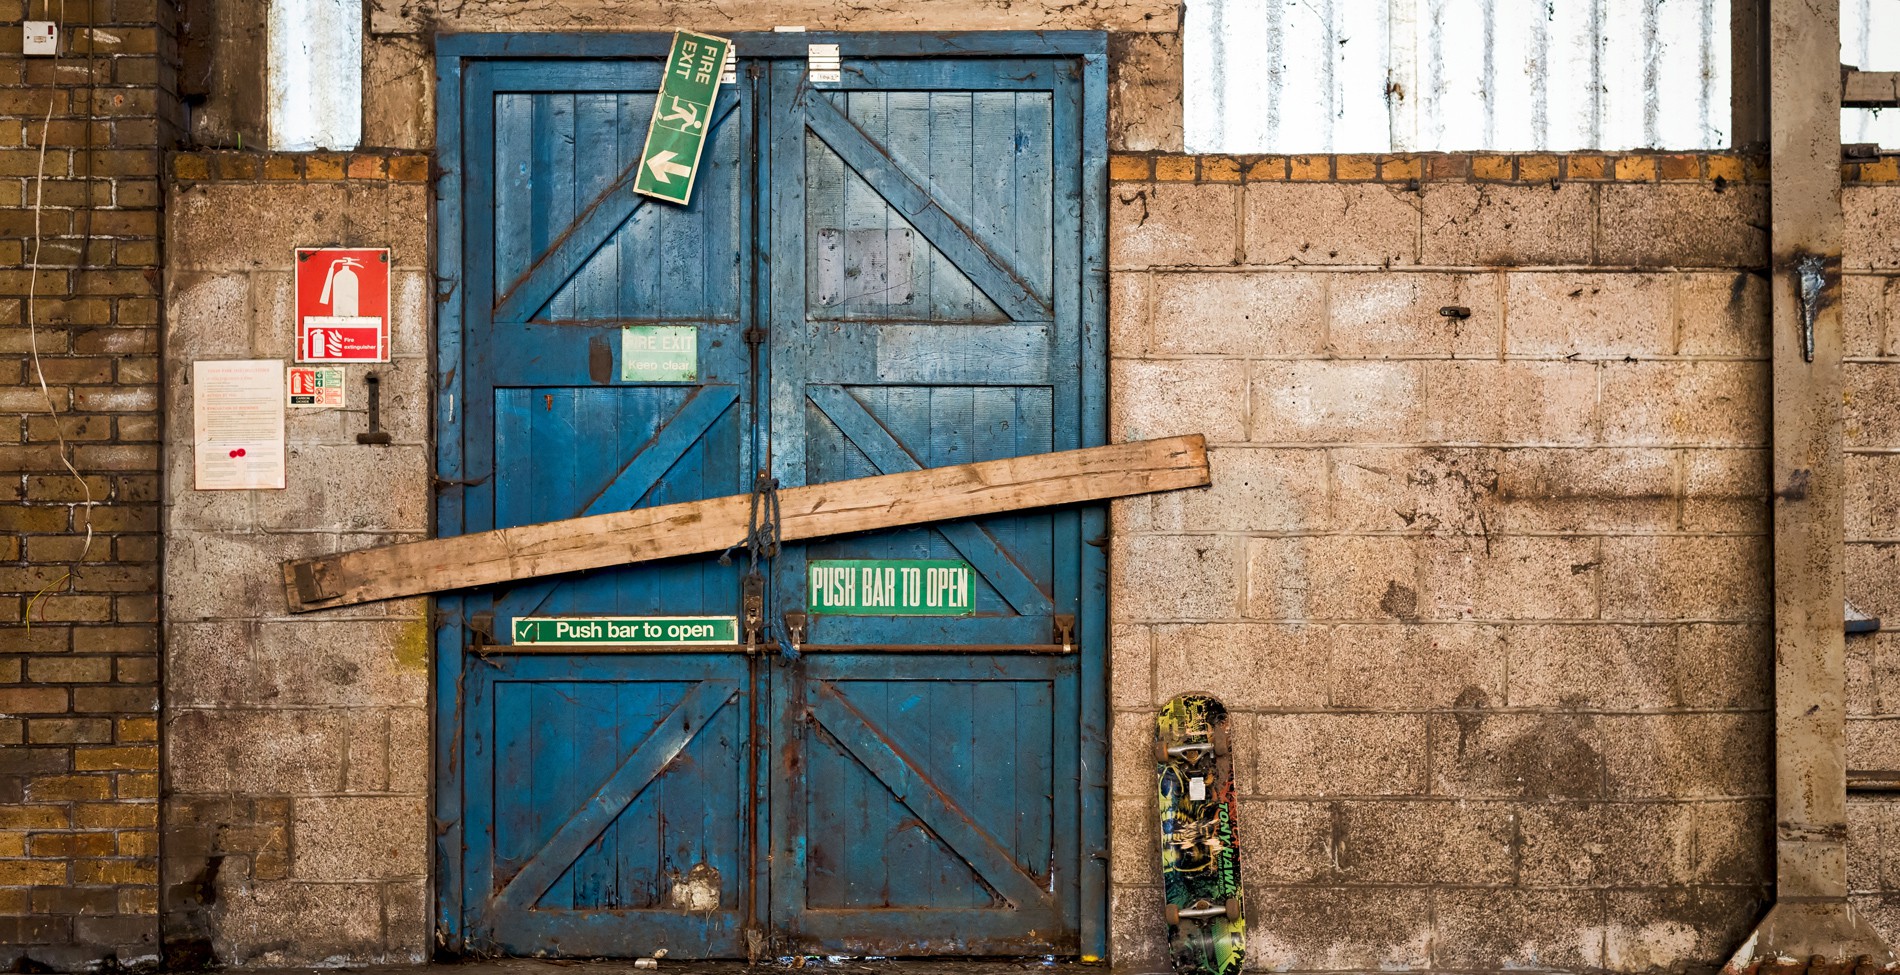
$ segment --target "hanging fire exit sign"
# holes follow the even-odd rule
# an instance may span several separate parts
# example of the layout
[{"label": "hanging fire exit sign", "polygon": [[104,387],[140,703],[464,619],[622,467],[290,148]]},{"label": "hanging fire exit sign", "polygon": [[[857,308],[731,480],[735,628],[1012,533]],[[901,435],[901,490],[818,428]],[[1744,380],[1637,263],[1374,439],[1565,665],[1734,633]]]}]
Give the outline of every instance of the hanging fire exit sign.
[{"label": "hanging fire exit sign", "polygon": [[813,560],[808,569],[808,610],[815,614],[875,616],[962,616],[971,614],[972,566],[960,560]]},{"label": "hanging fire exit sign", "polygon": [[702,150],[709,130],[713,108],[722,78],[722,68],[731,44],[728,39],[676,30],[634,184],[637,193],[681,204],[689,202]]},{"label": "hanging fire exit sign", "polygon": [[640,644],[736,646],[738,641],[737,617],[652,617],[630,618],[587,617],[569,618],[543,617],[516,617],[513,623],[513,644],[518,645],[561,645]]}]

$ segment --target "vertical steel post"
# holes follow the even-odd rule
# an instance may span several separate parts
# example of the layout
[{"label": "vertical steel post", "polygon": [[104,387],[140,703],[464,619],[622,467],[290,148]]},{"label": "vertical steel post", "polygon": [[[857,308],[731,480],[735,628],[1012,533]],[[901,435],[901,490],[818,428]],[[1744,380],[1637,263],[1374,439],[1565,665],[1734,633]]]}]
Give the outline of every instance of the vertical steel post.
[{"label": "vertical steel post", "polygon": [[1844,226],[1841,190],[1839,0],[1764,0],[1768,6],[1767,98],[1771,176],[1773,451],[1771,484],[1774,526],[1776,904],[1725,968],[1734,973],[1770,966],[1810,972],[1885,971],[1896,968],[1894,954],[1848,903],[1846,848],[1844,573],[1840,276]]}]

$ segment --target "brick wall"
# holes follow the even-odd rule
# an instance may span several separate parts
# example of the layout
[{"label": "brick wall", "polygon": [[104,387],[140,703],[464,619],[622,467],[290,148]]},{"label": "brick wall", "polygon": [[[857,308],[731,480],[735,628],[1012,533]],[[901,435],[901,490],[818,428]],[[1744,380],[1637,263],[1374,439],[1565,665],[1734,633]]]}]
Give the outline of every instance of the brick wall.
[{"label": "brick wall", "polygon": [[1213,489],[1117,503],[1114,514],[1113,928],[1117,963],[1151,963],[1159,933],[1148,742],[1154,704],[1186,689],[1216,689],[1237,712],[1251,965],[1277,970],[1664,968],[1719,965],[1757,919],[1770,891],[1771,739],[1766,446],[1768,429],[1765,187],[1754,164],[1725,156],[1481,156],[1469,157],[1117,157],[1111,194],[1113,437],[1204,431],[1212,444]]},{"label": "brick wall", "polygon": [[[424,537],[430,525],[428,227],[428,159],[417,154],[265,154],[227,152],[178,154],[167,220],[167,411],[172,430],[191,430],[190,362],[209,359],[292,358],[293,247],[325,244],[392,247],[392,363],[346,367],[346,409],[292,410],[288,418],[288,490],[195,492],[189,436],[170,437],[166,451],[165,563],[167,787],[163,855],[165,940],[174,963],[271,965],[424,960],[429,941],[427,664],[429,638],[422,601],[409,600],[288,618],[280,582],[279,560]],[[365,375],[381,375],[381,422],[395,443],[373,447],[354,440],[367,426]]]},{"label": "brick wall", "polygon": [[[0,131],[0,779],[0,969],[28,963],[68,968],[100,963],[147,965],[157,958],[158,681],[158,287],[161,154],[175,134],[173,21],[164,0],[96,0],[63,4],[61,57],[22,59],[19,20],[26,4],[13,0],[0,4]],[[33,201],[42,200],[36,274]],[[32,364],[27,296],[41,362]],[[35,181],[45,141],[45,181]],[[54,410],[38,385],[43,373]]]}]

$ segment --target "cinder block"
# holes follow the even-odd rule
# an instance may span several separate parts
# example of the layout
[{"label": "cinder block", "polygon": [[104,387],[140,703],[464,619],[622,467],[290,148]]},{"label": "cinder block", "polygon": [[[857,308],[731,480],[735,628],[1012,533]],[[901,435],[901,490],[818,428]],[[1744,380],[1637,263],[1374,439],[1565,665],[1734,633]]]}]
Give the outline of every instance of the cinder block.
[{"label": "cinder block", "polygon": [[1267,443],[1385,441],[1409,439],[1425,411],[1425,395],[1419,362],[1320,361],[1258,362],[1253,368],[1251,434],[1253,441]]},{"label": "cinder block", "polygon": [[1515,626],[1505,629],[1505,641],[1509,651],[1509,706],[1516,708],[1609,710],[1614,711],[1657,710],[1678,706],[1676,664],[1678,651],[1676,629],[1668,626],[1643,627],[1584,624]]},{"label": "cinder block", "polygon": [[388,709],[390,726],[389,751],[390,769],[389,790],[400,795],[427,796],[430,788],[431,752],[433,744],[429,731],[429,714],[425,707],[404,706]]},{"label": "cinder block", "polygon": [[388,792],[390,770],[388,716],[384,710],[372,708],[354,708],[346,711],[346,733],[344,767],[344,792],[353,794]]},{"label": "cinder block", "polygon": [[1154,796],[1155,777],[1152,745],[1156,728],[1152,709],[1113,712],[1111,723],[1110,775],[1111,795],[1118,797],[1138,797],[1150,799]]},{"label": "cinder block", "polygon": [[1290,798],[1419,795],[1426,791],[1426,717],[1415,714],[1263,714],[1255,717],[1253,738],[1246,740],[1255,757],[1254,791],[1265,798]]},{"label": "cinder block", "polygon": [[[1328,349],[1336,355],[1351,357],[1418,356],[1453,357],[1478,357],[1498,354],[1501,323],[1497,277],[1488,274],[1382,273],[1343,273],[1329,276],[1331,287]],[[1460,318],[1439,314],[1446,307],[1469,308],[1470,317]]]},{"label": "cinder block", "polygon": [[1519,881],[1526,887],[1565,887],[1670,886],[1688,883],[1694,874],[1695,805],[1687,803],[1645,803],[1568,804],[1546,803],[1525,806],[1521,811],[1522,865]]},{"label": "cinder block", "polygon": [[1418,195],[1395,184],[1305,182],[1295,183],[1257,182],[1246,185],[1246,262],[1253,265],[1355,265],[1387,267],[1418,264],[1417,239],[1420,209]]},{"label": "cinder block", "polygon": [[1244,852],[1240,862],[1245,890],[1257,890],[1268,884],[1319,884],[1335,882],[1333,854],[1334,814],[1340,803],[1305,801],[1240,800],[1235,831]]},{"label": "cinder block", "polygon": [[434,499],[429,488],[433,462],[427,447],[421,445],[347,446],[292,444],[288,446],[286,490],[255,492],[255,522],[263,531],[427,531]]},{"label": "cinder block", "polygon": [[178,622],[227,618],[245,618],[274,613],[283,603],[281,560],[317,553],[309,550],[321,536],[272,536],[203,532],[173,532],[165,542],[166,585],[164,595],[167,619]]},{"label": "cinder block", "polygon": [[1116,624],[1111,626],[1109,643],[1110,661],[1109,675],[1111,707],[1142,710],[1153,704],[1153,660],[1151,626],[1131,624]]},{"label": "cinder block", "polygon": [[428,960],[434,943],[433,902],[429,882],[424,879],[385,882],[382,887],[385,928],[385,949],[387,956],[397,963],[420,964]]},{"label": "cinder block", "polygon": [[1675,322],[1672,315],[1674,282],[1667,275],[1623,273],[1547,273],[1519,272],[1505,275],[1507,318],[1504,348],[1513,355],[1594,359],[1665,355],[1675,352]]},{"label": "cinder block", "polygon": [[1267,271],[1263,272],[1161,273],[1154,275],[1152,338],[1154,350],[1161,355],[1208,354],[1243,356],[1312,354],[1321,351],[1325,341],[1326,275],[1299,272]]},{"label": "cinder block", "polygon": [[[262,270],[251,273],[251,346],[254,355],[289,360],[295,359],[296,305],[294,259],[281,270]],[[289,411],[294,414],[309,411]]]},{"label": "cinder block", "polygon": [[1677,276],[1679,354],[1766,357],[1770,352],[1771,302],[1767,277],[1751,270],[1714,273],[1687,273]]},{"label": "cinder block", "polygon": [[1639,532],[1671,530],[1676,524],[1678,503],[1676,452],[1662,449],[1597,447],[1568,449],[1531,448],[1498,451],[1496,463],[1496,509],[1484,524],[1488,530],[1514,532]]},{"label": "cinder block", "polygon": [[1480,448],[1393,448],[1336,448],[1329,452],[1332,472],[1331,507],[1332,527],[1340,531],[1452,534],[1481,534],[1498,527],[1496,451]]},{"label": "cinder block", "polygon": [[1432,929],[1429,895],[1422,889],[1375,887],[1303,887],[1261,887],[1248,891],[1248,961],[1270,971],[1385,971],[1426,969],[1431,963]]},{"label": "cinder block", "polygon": [[1326,527],[1327,458],[1321,450],[1283,450],[1247,447],[1216,447],[1208,450],[1212,485],[1204,489],[1174,491],[1153,496],[1150,526],[1156,531],[1274,531],[1317,530]]},{"label": "cinder block", "polygon": [[1238,264],[1237,219],[1237,186],[1187,183],[1117,184],[1109,194],[1110,259],[1112,267],[1137,269],[1151,267],[1217,267]]},{"label": "cinder block", "polygon": [[1755,267],[1767,263],[1767,186],[1731,185],[1718,189],[1717,184],[1696,182],[1663,184],[1609,184],[1601,187],[1601,223],[1597,261],[1601,264],[1716,268]]},{"label": "cinder block", "polygon": [[1606,923],[1603,930],[1604,966],[1610,972],[1643,973],[1684,969],[1728,956],[1749,934],[1763,912],[1763,890],[1758,886],[1731,888],[1615,890],[1605,891]]},{"label": "cinder block", "polygon": [[1846,857],[1848,890],[1859,892],[1878,892],[1884,887],[1882,846],[1886,841],[1883,828],[1888,817],[1883,814],[1886,803],[1882,798],[1849,795],[1846,806]]},{"label": "cinder block", "polygon": [[1347,882],[1386,884],[1512,885],[1516,864],[1514,809],[1509,804],[1436,800],[1402,801],[1359,801],[1336,803],[1338,875]]},{"label": "cinder block", "polygon": [[1676,620],[1743,621],[1767,619],[1771,611],[1767,582],[1771,564],[1766,538],[1755,537],[1711,536],[1641,536],[1604,538],[1602,545],[1603,617],[1609,620],[1644,621]]},{"label": "cinder block", "polygon": [[1678,684],[1685,708],[1765,709],[1771,706],[1773,646],[1771,628],[1766,622],[1750,623],[1700,623],[1678,628]]},{"label": "cinder block", "polygon": [[1602,965],[1602,941],[1579,933],[1602,929],[1604,921],[1603,894],[1587,890],[1506,890],[1439,888],[1432,892],[1432,907],[1435,921],[1433,963],[1441,969],[1528,968],[1567,970],[1596,968]]},{"label": "cinder block", "polygon": [[1842,368],[1845,387],[1844,443],[1847,448],[1900,448],[1900,363],[1878,363],[1845,363]]},{"label": "cinder block", "polygon": [[1501,627],[1469,623],[1408,625],[1389,624],[1337,625],[1330,632],[1331,651],[1328,666],[1329,704],[1337,708],[1380,710],[1417,710],[1450,708],[1475,696],[1498,703],[1505,700],[1506,657]]},{"label": "cinder block", "polygon": [[1330,635],[1326,628],[1315,626],[1272,626],[1257,624],[1190,624],[1154,627],[1155,684],[1151,704],[1156,705],[1176,695],[1196,691],[1213,693],[1231,710],[1292,709],[1321,709],[1327,705],[1326,673]]},{"label": "cinder block", "polygon": [[1111,600],[1116,622],[1232,620],[1240,615],[1241,539],[1229,536],[1197,535],[1150,535],[1117,539],[1111,566]]},{"label": "cinder block", "polygon": [[1604,441],[1614,444],[1635,445],[1654,444],[1760,446],[1767,441],[1771,391],[1767,363],[1744,361],[1613,361],[1603,363],[1601,388]]},{"label": "cinder block", "polygon": [[[427,357],[433,354],[433,311],[435,304],[431,299],[429,274],[420,270],[394,270],[391,276],[391,352],[396,357]],[[427,218],[417,217],[418,222],[425,222]]]},{"label": "cinder block", "polygon": [[1900,454],[1850,454],[1845,457],[1843,485],[1845,532],[1848,539],[1900,539]]},{"label": "cinder block", "polygon": [[1155,804],[1152,798],[1124,797],[1115,799],[1110,804],[1109,829],[1109,883],[1113,886],[1150,884],[1160,881],[1158,861],[1160,842]]},{"label": "cinder block", "polygon": [[1766,712],[1607,716],[1599,719],[1608,791],[1612,798],[1644,799],[1755,798],[1772,794],[1772,718]]},{"label": "cinder block", "polygon": [[1579,265],[1591,263],[1596,215],[1595,187],[1577,183],[1529,186],[1428,181],[1421,192],[1423,210],[1422,263],[1440,266],[1473,266]]},{"label": "cinder block", "polygon": [[1698,803],[1694,805],[1696,828],[1696,883],[1706,884],[1761,885],[1772,875],[1773,853],[1773,813],[1771,801],[1762,799]]},{"label": "cinder block", "polygon": [[1234,443],[1246,440],[1247,363],[1221,360],[1167,361],[1139,361],[1121,360],[1110,363],[1111,437],[1120,440],[1142,439],[1188,433],[1203,433],[1211,443]]},{"label": "cinder block", "polygon": [[194,271],[175,268],[168,278],[167,316],[164,343],[166,356],[181,377],[189,375],[189,362],[198,359],[242,359],[251,357],[250,328],[252,317],[249,278],[244,274]]},{"label": "cinder block", "polygon": [[1900,315],[1900,278],[1882,275],[1846,274],[1842,278],[1841,305],[1844,355],[1851,357],[1867,357],[1893,355],[1900,346],[1900,328],[1887,325]]},{"label": "cinder block", "polygon": [[1845,236],[1843,250],[1843,263],[1845,268],[1900,269],[1900,185],[1848,186],[1843,188],[1842,196],[1845,219]]},{"label": "cinder block", "polygon": [[429,845],[427,802],[419,797],[338,797],[297,799],[293,824],[293,876],[300,880],[347,881],[426,877]]},{"label": "cinder block", "polygon": [[1423,384],[1426,389],[1425,408],[1417,426],[1420,438],[1431,442],[1486,444],[1588,444],[1596,439],[1598,403],[1597,364],[1592,362],[1458,361],[1423,363]]},{"label": "cinder block", "polygon": [[366,145],[400,148],[426,148],[432,144],[434,129],[434,101],[430,87],[433,73],[426,52],[427,46],[410,37],[384,36],[373,33],[363,39],[363,141]]},{"label": "cinder block", "polygon": [[1423,606],[1427,617],[1435,619],[1579,619],[1598,615],[1598,539],[1586,537],[1540,536],[1504,536],[1492,538],[1430,538],[1421,542]]},{"label": "cinder block", "polygon": [[227,182],[198,184],[179,188],[170,198],[167,262],[175,270],[280,270],[293,268],[295,247],[348,239],[348,201],[343,184],[274,182],[270,183]]},{"label": "cinder block", "polygon": [[1156,923],[1162,917],[1164,898],[1159,886],[1133,886],[1111,885],[1109,889],[1109,941],[1110,961],[1118,970],[1125,967],[1136,970],[1151,971],[1168,967],[1164,923]]},{"label": "cinder block", "polygon": [[1572,713],[1496,713],[1503,703],[1478,692],[1462,696],[1452,713],[1431,716],[1431,794],[1468,799],[1598,799],[1604,794],[1605,763],[1596,715]]},{"label": "cinder block", "polygon": [[1889,771],[1900,771],[1900,719],[1884,718],[1850,718],[1847,723],[1847,764],[1849,768]]},{"label": "cinder block", "polygon": [[1246,617],[1263,620],[1414,620],[1425,612],[1419,593],[1417,543],[1413,538],[1388,536],[1312,536],[1306,537],[1253,539],[1248,542]]},{"label": "cinder block", "polygon": [[259,701],[258,690],[251,682],[256,670],[252,660],[255,622],[242,620],[220,620],[207,622],[176,622],[167,626],[165,644],[167,658],[164,687],[164,704],[168,708],[200,706],[213,707]]},{"label": "cinder block", "polygon": [[333,793],[342,786],[342,762],[345,725],[340,711],[287,710],[279,711],[173,709],[167,722],[167,761],[171,787],[181,794],[224,794],[228,793],[298,795]]},{"label": "cinder block", "polygon": [[1694,531],[1749,532],[1767,533],[1772,525],[1769,498],[1770,454],[1766,449],[1746,448],[1742,449],[1699,449],[1682,451],[1682,529]]},{"label": "cinder block", "polygon": [[231,964],[272,967],[322,964],[329,957],[373,957],[381,954],[383,929],[380,891],[378,885],[363,883],[311,883],[292,881],[245,883],[241,879],[227,883],[221,873],[217,899],[223,910],[210,916],[214,953]]},{"label": "cinder block", "polygon": [[1153,274],[1143,271],[1119,271],[1109,274],[1109,355],[1116,359],[1144,356],[1151,350],[1149,319]]}]

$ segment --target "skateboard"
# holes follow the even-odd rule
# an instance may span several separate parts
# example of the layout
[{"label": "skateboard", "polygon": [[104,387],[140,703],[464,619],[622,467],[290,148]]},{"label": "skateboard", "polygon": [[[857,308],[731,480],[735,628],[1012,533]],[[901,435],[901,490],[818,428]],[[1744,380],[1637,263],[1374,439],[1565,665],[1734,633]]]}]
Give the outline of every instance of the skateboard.
[{"label": "skateboard", "polygon": [[1217,699],[1199,693],[1175,696],[1159,709],[1154,753],[1158,782],[1158,809],[1161,825],[1161,856],[1170,961],[1178,975],[1239,975],[1244,955],[1244,923],[1237,843],[1234,828],[1235,802],[1226,708]]}]

